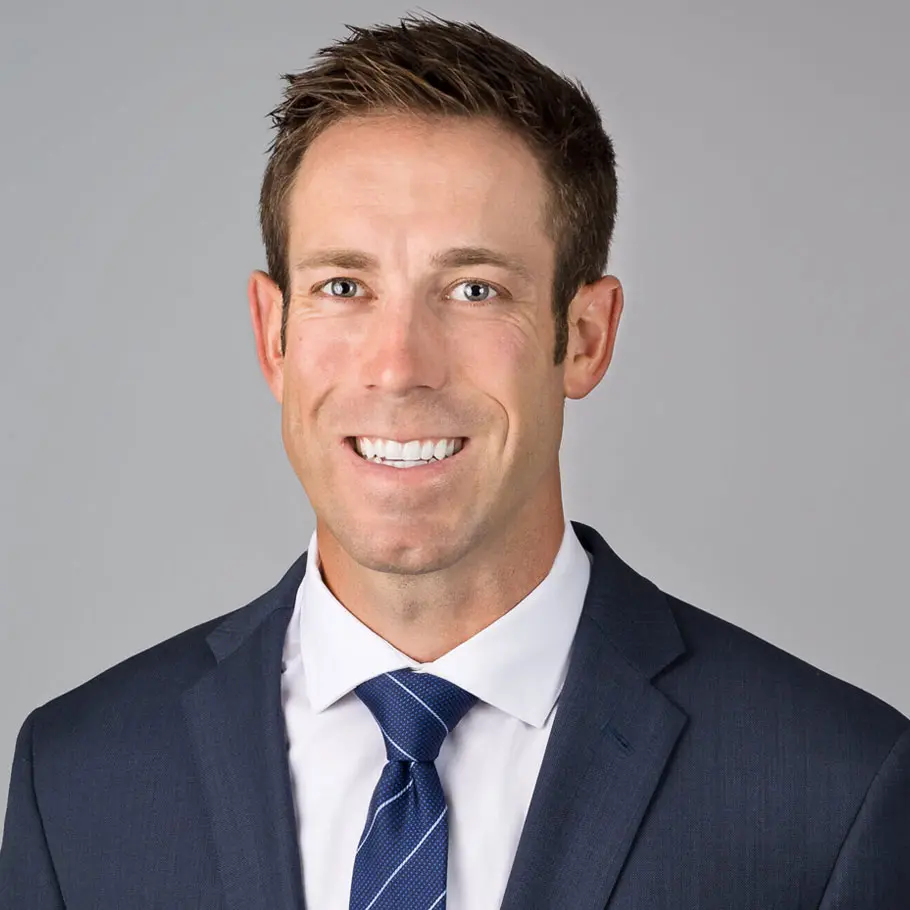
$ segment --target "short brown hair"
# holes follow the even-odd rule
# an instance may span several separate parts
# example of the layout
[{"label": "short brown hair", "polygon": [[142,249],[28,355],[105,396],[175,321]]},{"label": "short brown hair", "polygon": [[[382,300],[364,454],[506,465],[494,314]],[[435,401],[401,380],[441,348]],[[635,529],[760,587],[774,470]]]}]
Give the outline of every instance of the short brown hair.
[{"label": "short brown hair", "polygon": [[407,16],[396,25],[346,26],[351,35],[317,51],[314,65],[299,74],[287,74],[284,101],[269,114],[276,131],[261,188],[259,214],[269,273],[283,294],[281,345],[284,352],[290,290],[287,256],[287,196],[305,151],[320,132],[342,117],[391,112],[428,116],[491,117],[523,139],[537,159],[551,191],[544,208],[544,223],[556,251],[551,303],[556,327],[555,366],[566,357],[568,336],[567,307],[581,286],[599,279],[605,271],[616,214],[617,194],[613,144],[603,129],[598,109],[581,84],[553,71],[523,50],[472,23]]}]

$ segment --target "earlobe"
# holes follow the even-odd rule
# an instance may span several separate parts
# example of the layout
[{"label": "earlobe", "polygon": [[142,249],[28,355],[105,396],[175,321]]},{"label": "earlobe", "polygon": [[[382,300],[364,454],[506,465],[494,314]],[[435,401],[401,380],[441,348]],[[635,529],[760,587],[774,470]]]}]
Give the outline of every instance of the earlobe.
[{"label": "earlobe", "polygon": [[283,395],[283,365],[284,359],[280,342],[282,311],[282,295],[280,290],[272,279],[264,272],[257,270],[251,274],[247,288],[250,313],[259,364],[268,385],[277,401],[281,403]]}]

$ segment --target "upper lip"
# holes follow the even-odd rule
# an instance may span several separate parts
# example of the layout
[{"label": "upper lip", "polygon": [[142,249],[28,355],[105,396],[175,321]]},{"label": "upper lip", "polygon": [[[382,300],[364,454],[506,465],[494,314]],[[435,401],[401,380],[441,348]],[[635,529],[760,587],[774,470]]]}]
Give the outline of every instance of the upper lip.
[{"label": "upper lip", "polygon": [[419,440],[437,440],[446,439],[463,440],[468,438],[458,434],[450,435],[430,433],[431,434],[418,434],[410,436],[387,436],[380,434],[359,434],[347,437],[351,439],[363,438],[370,439],[381,439],[395,441],[404,443],[405,442]]}]

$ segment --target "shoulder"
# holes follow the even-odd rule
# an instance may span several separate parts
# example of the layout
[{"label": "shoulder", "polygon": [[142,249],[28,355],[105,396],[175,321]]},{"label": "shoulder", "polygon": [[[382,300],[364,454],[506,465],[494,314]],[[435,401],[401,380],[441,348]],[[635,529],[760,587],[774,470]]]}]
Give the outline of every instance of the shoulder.
[{"label": "shoulder", "polygon": [[667,601],[686,644],[687,654],[654,682],[686,711],[696,725],[726,728],[733,743],[762,740],[766,749],[786,750],[829,762],[840,760],[854,768],[878,766],[900,737],[910,730],[910,719],[884,700],[813,665],[745,629],[666,593]]},{"label": "shoulder", "polygon": [[33,710],[23,726],[32,729],[36,747],[42,742],[53,743],[58,751],[72,744],[81,744],[89,748],[102,741],[110,743],[128,736],[138,738],[147,733],[170,738],[180,726],[181,695],[281,606],[292,606],[295,593],[305,571],[306,551],[295,560],[277,584],[245,605],[210,619],[158,643],[114,665],[78,686]]},{"label": "shoulder", "polygon": [[181,692],[215,664],[215,658],[206,640],[209,633],[223,622],[247,608],[240,608],[185,630],[121,661],[72,689],[34,709],[23,726],[30,727],[36,753],[63,755],[69,750],[80,752],[102,742],[113,742],[128,732],[132,737],[143,727],[150,731],[173,720]]}]

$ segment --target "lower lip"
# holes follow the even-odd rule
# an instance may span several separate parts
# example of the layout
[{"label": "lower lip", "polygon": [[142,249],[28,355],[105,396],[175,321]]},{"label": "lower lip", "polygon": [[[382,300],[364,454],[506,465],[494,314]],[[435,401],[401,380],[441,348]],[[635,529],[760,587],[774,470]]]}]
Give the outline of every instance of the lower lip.
[{"label": "lower lip", "polygon": [[426,464],[405,468],[400,468],[368,460],[360,456],[355,449],[351,437],[343,441],[343,447],[354,464],[367,476],[381,482],[404,485],[426,483],[445,476],[451,472],[456,465],[460,463],[460,457],[468,446],[468,439],[464,440],[461,449],[453,455],[439,461],[431,461]]}]

